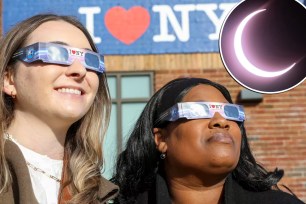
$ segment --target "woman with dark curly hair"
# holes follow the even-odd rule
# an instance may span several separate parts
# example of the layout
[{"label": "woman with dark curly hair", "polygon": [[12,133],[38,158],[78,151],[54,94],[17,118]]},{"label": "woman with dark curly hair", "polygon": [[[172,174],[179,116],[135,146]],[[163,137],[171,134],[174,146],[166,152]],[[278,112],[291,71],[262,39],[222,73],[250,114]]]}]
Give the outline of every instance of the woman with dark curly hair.
[{"label": "woman with dark curly hair", "polygon": [[278,181],[283,177],[283,170],[277,170],[270,172],[266,170],[256,162],[250,150],[244,126],[245,114],[242,106],[233,104],[230,94],[224,86],[208,80],[199,78],[182,78],[171,81],[154,94],[144,109],[131,134],[125,149],[119,157],[113,181],[119,185],[121,190],[117,199],[118,203],[159,204],[163,203],[222,204],[280,204],[303,203],[293,195],[281,191],[277,186]]}]

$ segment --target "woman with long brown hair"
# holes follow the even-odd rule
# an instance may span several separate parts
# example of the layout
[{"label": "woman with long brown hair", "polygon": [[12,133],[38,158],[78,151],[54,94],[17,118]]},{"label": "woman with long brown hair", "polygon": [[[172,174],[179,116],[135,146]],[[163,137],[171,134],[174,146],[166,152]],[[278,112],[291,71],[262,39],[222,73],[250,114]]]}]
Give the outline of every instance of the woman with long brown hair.
[{"label": "woman with long brown hair", "polygon": [[0,203],[105,203],[117,195],[118,187],[101,177],[101,170],[103,163],[101,144],[108,124],[110,111],[110,100],[105,73],[103,56],[99,54],[89,33],[79,21],[72,17],[48,14],[34,16],[21,22],[9,31],[0,42],[0,67],[2,90],[0,109]]}]

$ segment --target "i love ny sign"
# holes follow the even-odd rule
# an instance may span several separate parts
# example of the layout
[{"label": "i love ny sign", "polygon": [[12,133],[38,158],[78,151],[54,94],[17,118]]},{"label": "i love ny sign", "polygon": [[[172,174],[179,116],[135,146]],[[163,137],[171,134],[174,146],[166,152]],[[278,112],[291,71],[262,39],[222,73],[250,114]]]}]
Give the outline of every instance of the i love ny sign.
[{"label": "i love ny sign", "polygon": [[135,6],[127,10],[120,6],[115,6],[107,11],[104,19],[105,25],[108,30],[112,36],[120,41],[125,44],[129,45],[133,43],[139,39],[147,30],[150,24],[150,15],[148,11],[143,7],[139,6]]},{"label": "i love ny sign", "polygon": [[151,54],[174,53],[213,52],[219,52],[218,43],[220,30],[223,22],[228,14],[240,0],[165,0],[77,0],[46,0],[42,1],[32,0],[3,0],[3,13],[2,20],[4,33],[8,31],[14,24],[30,16],[40,13],[48,12],[76,16],[87,28],[93,37],[101,53],[106,54]]}]

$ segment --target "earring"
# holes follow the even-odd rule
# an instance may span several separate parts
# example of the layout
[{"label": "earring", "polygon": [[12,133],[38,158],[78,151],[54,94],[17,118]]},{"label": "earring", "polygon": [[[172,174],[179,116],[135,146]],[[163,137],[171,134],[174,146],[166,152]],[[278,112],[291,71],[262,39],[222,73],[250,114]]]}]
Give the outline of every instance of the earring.
[{"label": "earring", "polygon": [[166,153],[161,153],[160,155],[160,159],[164,160],[166,157]]},{"label": "earring", "polygon": [[13,91],[11,91],[11,96],[13,99],[16,98],[16,94],[13,93]]}]

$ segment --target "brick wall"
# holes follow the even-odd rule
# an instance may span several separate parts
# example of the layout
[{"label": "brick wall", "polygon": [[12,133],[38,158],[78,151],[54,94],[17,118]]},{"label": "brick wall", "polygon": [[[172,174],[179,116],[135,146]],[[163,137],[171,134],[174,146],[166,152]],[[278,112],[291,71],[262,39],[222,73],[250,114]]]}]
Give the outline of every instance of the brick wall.
[{"label": "brick wall", "polygon": [[[297,87],[285,93],[270,95],[264,95],[263,101],[259,103],[249,104],[245,104],[247,118],[246,127],[252,150],[258,161],[265,167],[272,171],[276,167],[285,170],[285,176],[280,182],[285,184],[306,203],[306,82],[304,82]],[[230,91],[235,102],[242,87],[231,78],[225,70],[218,54],[214,53],[208,54],[188,54],[182,55],[178,54],[160,55],[142,55],[120,56],[106,56],[106,66],[109,71],[155,71],[155,91],[172,79],[182,76],[204,77],[225,85]],[[0,0],[0,8],[2,12],[2,1]],[[2,26],[2,16],[0,22]]]},{"label": "brick wall", "polygon": [[[294,89],[284,93],[269,95],[264,95],[262,102],[253,104],[239,103],[244,105],[247,117],[245,124],[252,151],[259,163],[269,170],[274,170],[276,167],[285,170],[285,175],[280,183],[284,184],[290,188],[299,198],[306,202],[306,90],[306,81]],[[185,70],[156,71],[155,76],[155,85],[157,89],[164,85],[167,82],[178,77],[185,76],[201,77],[210,79],[226,86],[230,91],[233,99],[237,101],[238,94],[242,87],[231,78],[224,68],[218,69],[207,69]]]},{"label": "brick wall", "polygon": [[[269,170],[273,170],[277,168],[285,170],[285,175],[280,183],[285,185],[291,189],[299,198],[306,202],[306,81],[305,81],[297,87],[289,91],[283,93],[270,95],[264,95],[262,101],[258,103],[244,103],[247,119],[245,124],[252,151],[259,163]],[[106,56],[106,65],[109,71],[154,71],[155,75],[155,90],[157,90],[172,79],[183,76],[201,77],[210,79],[224,85],[231,93],[233,99],[236,103],[239,92],[243,89],[228,73],[223,66],[218,53],[210,53],[206,54],[185,54],[149,55],[117,56]]]}]

